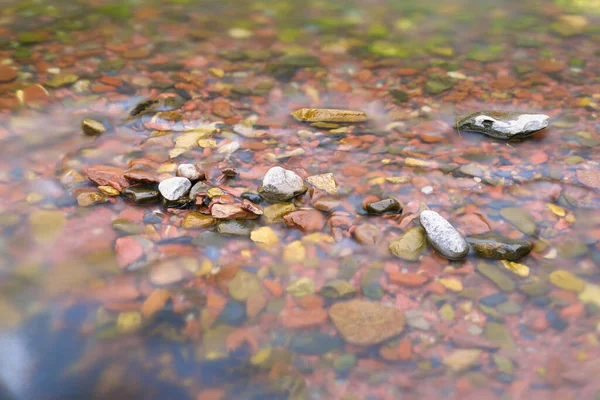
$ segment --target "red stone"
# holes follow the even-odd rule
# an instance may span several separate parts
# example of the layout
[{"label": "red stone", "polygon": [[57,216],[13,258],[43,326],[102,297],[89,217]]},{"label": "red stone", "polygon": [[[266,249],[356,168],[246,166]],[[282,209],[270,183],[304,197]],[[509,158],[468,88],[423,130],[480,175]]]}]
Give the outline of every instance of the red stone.
[{"label": "red stone", "polygon": [[304,232],[311,232],[320,231],[323,227],[325,223],[325,219],[322,213],[318,211],[314,210],[298,210],[288,214],[283,217],[285,224],[289,227],[300,229]]},{"label": "red stone", "polygon": [[17,79],[16,78],[18,74],[16,69],[10,66],[6,65],[2,66],[0,66],[0,82],[9,82],[15,79]]},{"label": "red stone", "polygon": [[115,253],[119,267],[123,269],[132,264],[143,256],[144,252],[143,246],[135,238],[130,236],[126,236],[117,239],[115,246]]},{"label": "red stone", "polygon": [[91,166],[86,169],[86,174],[89,179],[100,186],[112,186],[118,190],[122,191],[126,187],[131,186],[124,176],[124,170],[120,168],[100,165]]},{"label": "red stone", "polygon": [[130,169],[124,173],[124,177],[130,181],[133,181],[149,183],[159,183],[158,177],[156,173],[149,171],[137,169]]}]

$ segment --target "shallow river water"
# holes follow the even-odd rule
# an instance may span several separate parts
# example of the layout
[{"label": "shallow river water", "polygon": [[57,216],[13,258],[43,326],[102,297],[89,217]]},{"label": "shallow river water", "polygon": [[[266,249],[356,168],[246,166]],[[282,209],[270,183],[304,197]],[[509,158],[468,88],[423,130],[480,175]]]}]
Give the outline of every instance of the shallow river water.
[{"label": "shallow river water", "polygon": [[[0,398],[17,400],[100,399],[596,399],[600,398],[600,135],[599,110],[600,2],[595,0],[519,1],[212,1],[2,0],[0,18]],[[550,126],[528,137],[508,141],[456,129],[461,117],[485,110],[548,114]],[[426,209],[437,211],[472,245],[467,257],[453,261],[436,251],[420,227],[419,214]],[[265,175],[275,165],[286,169],[305,186],[296,197],[266,200],[257,193]],[[166,201],[157,191],[158,184],[177,175],[179,165],[192,163],[201,182],[188,200]],[[355,122],[301,122],[289,114],[302,108],[339,109],[366,113],[366,120]],[[498,257],[497,243],[513,240],[518,251]],[[383,213],[374,212],[383,198],[391,206]],[[475,252],[477,236],[484,250]]]}]

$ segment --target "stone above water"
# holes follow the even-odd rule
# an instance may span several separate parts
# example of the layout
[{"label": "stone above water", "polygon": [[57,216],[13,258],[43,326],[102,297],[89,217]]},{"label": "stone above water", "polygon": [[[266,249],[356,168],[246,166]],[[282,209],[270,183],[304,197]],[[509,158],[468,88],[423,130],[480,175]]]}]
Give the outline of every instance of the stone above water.
[{"label": "stone above water", "polygon": [[402,207],[400,203],[395,199],[391,198],[387,198],[376,202],[368,203],[365,208],[369,213],[376,214],[383,214],[387,212],[396,213],[402,213]]},{"label": "stone above water", "polygon": [[81,121],[81,126],[84,133],[89,136],[96,136],[100,135],[106,131],[106,127],[100,122],[92,119],[85,119]]},{"label": "stone above water", "polygon": [[494,233],[485,233],[483,234],[469,236],[466,240],[477,255],[484,258],[503,260],[516,261],[524,257],[530,253],[533,247],[531,242],[524,240],[517,240],[504,237]]},{"label": "stone above water", "polygon": [[372,302],[364,300],[352,300],[347,302],[340,302],[333,305],[329,310],[329,315],[340,334],[348,343],[356,345],[371,345],[383,342],[388,339],[401,333],[404,328],[405,320],[403,313],[398,309],[393,307],[385,306],[377,302]]},{"label": "stone above water", "polygon": [[536,222],[534,218],[530,213],[525,210],[521,208],[513,207],[508,207],[500,210],[500,215],[524,233],[531,236],[538,234],[538,228]]},{"label": "stone above water", "polygon": [[283,217],[288,214],[296,210],[295,204],[291,203],[279,203],[268,206],[263,209],[263,213],[264,217],[269,224],[275,223],[283,221]]},{"label": "stone above water", "polygon": [[367,117],[365,113],[361,111],[344,110],[336,109],[316,109],[304,108],[295,111],[290,114],[298,121],[311,122],[362,122],[367,120]]},{"label": "stone above water", "polygon": [[162,196],[167,200],[171,201],[175,201],[180,199],[188,193],[192,186],[190,180],[186,178],[180,177],[172,177],[174,178],[169,178],[159,183],[158,189]]},{"label": "stone above water", "polygon": [[317,188],[323,190],[329,194],[333,195],[338,193],[338,191],[334,176],[332,173],[326,173],[328,174],[315,175],[307,177],[307,182]]},{"label": "stone above water", "polygon": [[390,252],[397,257],[410,261],[414,261],[418,260],[422,250],[426,245],[426,235],[425,230],[421,227],[413,227],[405,232],[403,235],[398,238],[391,241],[389,247]]},{"label": "stone above water", "polygon": [[502,112],[490,111],[488,112],[478,112],[470,115],[458,121],[457,126],[459,130],[469,131],[481,133],[492,137],[506,140],[527,137],[538,131],[547,127],[549,123],[549,116],[542,114],[526,114],[515,112]]},{"label": "stone above water", "polygon": [[261,185],[258,190],[262,197],[271,202],[280,202],[289,200],[298,195],[306,192],[307,188],[302,179],[302,178],[292,171],[277,166],[271,168],[265,175]]},{"label": "stone above water", "polygon": [[130,186],[122,191],[122,195],[126,197],[130,200],[137,204],[147,204],[156,203],[160,201],[159,191],[155,189],[149,187],[141,186]]},{"label": "stone above water", "polygon": [[464,258],[468,254],[469,248],[468,244],[460,234],[448,221],[435,211],[425,210],[420,213],[420,222],[426,232],[428,240],[439,253],[445,257],[452,260]]}]

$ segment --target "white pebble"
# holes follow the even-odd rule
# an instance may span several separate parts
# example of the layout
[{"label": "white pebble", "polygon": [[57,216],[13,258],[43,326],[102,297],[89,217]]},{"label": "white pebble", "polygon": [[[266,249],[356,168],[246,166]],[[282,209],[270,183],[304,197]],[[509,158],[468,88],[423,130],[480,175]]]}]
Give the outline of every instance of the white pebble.
[{"label": "white pebble", "polygon": [[421,189],[421,191],[422,193],[427,195],[432,194],[434,190],[432,186],[426,186]]}]

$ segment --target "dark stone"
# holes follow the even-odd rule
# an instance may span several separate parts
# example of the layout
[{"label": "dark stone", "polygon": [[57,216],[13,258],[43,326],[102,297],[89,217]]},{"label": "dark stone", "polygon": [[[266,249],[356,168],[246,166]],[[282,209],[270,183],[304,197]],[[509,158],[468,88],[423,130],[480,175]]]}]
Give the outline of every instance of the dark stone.
[{"label": "dark stone", "polygon": [[383,214],[387,212],[398,213],[402,213],[402,207],[400,203],[395,199],[391,198],[388,198],[375,202],[367,204],[366,209],[369,213],[376,214]]},{"label": "dark stone", "polygon": [[508,297],[503,293],[499,292],[482,298],[478,301],[482,304],[489,307],[494,307],[507,301]]},{"label": "dark stone", "polygon": [[296,334],[290,338],[289,345],[290,350],[297,353],[308,355],[321,355],[330,352],[334,350],[343,348],[343,342],[339,337],[330,335],[320,332],[312,332],[308,333],[300,333]]},{"label": "dark stone", "polygon": [[397,89],[389,89],[389,93],[393,98],[396,103],[402,103],[407,102],[409,98],[408,94],[404,91]]},{"label": "dark stone", "polygon": [[476,254],[483,258],[516,261],[524,257],[530,253],[533,247],[531,242],[524,240],[516,240],[504,237],[495,233],[486,233],[478,235],[468,236],[467,241]]},{"label": "dark stone", "polygon": [[163,215],[156,213],[152,212],[147,214],[146,214],[143,219],[144,224],[157,224],[161,223],[163,219]]},{"label": "dark stone", "polygon": [[243,199],[246,199],[255,204],[258,204],[262,202],[263,200],[263,198],[258,193],[254,192],[246,192],[241,195],[242,200]]},{"label": "dark stone", "polygon": [[241,325],[246,319],[246,310],[244,304],[233,300],[230,300],[222,311],[217,318],[217,322],[228,325],[237,326]]},{"label": "dark stone", "polygon": [[122,195],[126,197],[137,204],[147,204],[156,203],[160,202],[160,195],[158,190],[145,186],[130,186],[122,191]]}]

